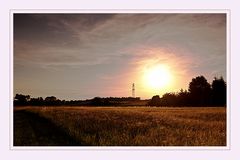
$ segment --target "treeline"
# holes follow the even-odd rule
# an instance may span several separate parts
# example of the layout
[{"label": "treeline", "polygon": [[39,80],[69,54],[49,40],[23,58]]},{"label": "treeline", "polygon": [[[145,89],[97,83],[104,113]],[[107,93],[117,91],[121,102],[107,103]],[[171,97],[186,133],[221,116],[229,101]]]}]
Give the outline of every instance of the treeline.
[{"label": "treeline", "polygon": [[219,78],[215,77],[212,82],[211,84],[207,82],[206,78],[203,76],[199,76],[197,77],[192,79],[192,80],[189,84],[188,90],[185,90],[181,89],[180,92],[174,93],[165,93],[161,98],[157,95],[152,97],[148,104],[150,106],[226,106],[226,96],[227,98],[226,89],[226,83],[222,77]]},{"label": "treeline", "polygon": [[122,105],[126,105],[131,104],[131,103],[136,101],[140,101],[140,98],[138,97],[135,98],[131,97],[105,97],[107,98],[96,97],[92,99],[84,100],[71,100],[69,101],[57,99],[55,96],[51,96],[47,97],[44,99],[41,97],[35,98],[31,98],[31,96],[29,95],[16,94],[16,95],[14,98],[14,106],[28,106],[26,105],[33,106],[67,106],[105,106]]},{"label": "treeline", "polygon": [[71,101],[61,100],[58,99],[54,96],[49,96],[43,99],[43,97],[33,98],[29,95],[16,94],[14,98],[14,106],[27,106],[25,105],[33,106],[61,106],[65,105],[70,106],[145,106],[203,106],[226,106],[226,83],[222,77],[218,78],[214,78],[211,84],[207,82],[206,78],[203,76],[197,76],[197,77],[192,79],[192,80],[189,84],[188,90],[181,89],[178,93],[166,93],[161,97],[158,95],[154,96],[149,100],[142,100],[138,97],[135,98],[131,97],[109,97],[105,98],[97,97],[87,100],[69,100]]}]

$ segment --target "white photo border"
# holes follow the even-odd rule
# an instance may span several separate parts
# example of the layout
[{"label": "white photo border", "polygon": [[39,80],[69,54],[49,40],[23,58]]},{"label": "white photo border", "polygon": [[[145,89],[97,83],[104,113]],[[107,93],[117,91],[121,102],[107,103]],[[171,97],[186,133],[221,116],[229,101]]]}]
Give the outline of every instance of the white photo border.
[{"label": "white photo border", "polygon": [[[230,100],[231,90],[231,74],[230,76],[231,68],[231,24],[231,9],[10,9],[9,12],[10,23],[9,25],[10,29],[9,36],[10,41],[9,43],[10,59],[9,57],[10,77],[10,89],[9,113],[9,123],[10,121],[9,131],[10,135],[9,140],[9,149],[14,151],[19,150],[43,150],[41,151],[50,150],[55,150],[59,151],[63,150],[80,151],[78,150],[93,151],[139,151],[149,150],[150,151],[162,151],[166,150],[175,151],[181,150],[198,151],[224,151],[231,150],[231,104]],[[188,14],[197,13],[202,13],[200,14],[209,13],[222,13],[226,14],[226,57],[227,87],[227,104],[226,108],[227,112],[227,131],[226,129],[227,135],[226,139],[227,143],[226,146],[164,146],[104,146],[92,146],[66,147],[58,146],[60,147],[50,146],[36,146],[32,147],[20,146],[14,146],[13,143],[13,98],[14,100],[13,89],[14,89],[13,82],[14,72],[13,74],[14,63],[13,58],[14,60],[14,48],[13,22],[13,18],[15,13],[25,13],[29,14],[33,13],[67,13],[71,14],[78,13],[116,13],[114,14],[123,13],[130,13],[134,14],[141,13],[171,13],[180,13],[190,13]]]}]

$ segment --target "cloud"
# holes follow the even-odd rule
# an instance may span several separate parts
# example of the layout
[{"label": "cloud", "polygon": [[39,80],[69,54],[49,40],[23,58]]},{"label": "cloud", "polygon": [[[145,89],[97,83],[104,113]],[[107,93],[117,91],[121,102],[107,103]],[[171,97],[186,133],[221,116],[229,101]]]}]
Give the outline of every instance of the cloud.
[{"label": "cloud", "polygon": [[[224,16],[207,14],[203,15],[199,14],[195,15],[177,14],[171,14],[167,15],[163,14],[121,14],[117,15],[107,14],[103,15],[99,14],[68,15],[66,14],[40,15],[36,15],[32,15],[29,24],[46,21],[47,28],[43,29],[46,41],[41,41],[38,39],[34,39],[34,35],[38,33],[32,33],[33,37],[33,41],[29,41],[23,37],[19,40],[17,37],[16,42],[16,59],[24,59],[27,61],[35,61],[43,64],[56,65],[92,65],[99,64],[116,59],[116,57],[123,58],[123,56],[117,56],[120,55],[126,55],[124,56],[135,54],[126,52],[127,48],[149,47],[147,46],[166,48],[186,48],[197,54],[209,54],[208,52],[211,52],[212,45],[221,43],[218,39],[222,40],[221,34],[218,34],[218,29],[213,28],[220,25],[224,26]],[[62,35],[55,34],[56,39],[61,39],[51,43],[52,30],[54,30],[58,33],[65,33]],[[218,46],[219,50],[224,50],[224,45]],[[208,30],[217,32],[203,34]],[[41,32],[41,28],[39,28],[39,32]],[[214,38],[218,38],[214,42]],[[206,43],[202,40],[206,39]],[[62,44],[58,42],[62,40]],[[210,54],[218,54],[215,52]],[[41,27],[43,24],[39,23]],[[207,43],[212,43],[208,45]]]},{"label": "cloud", "polygon": [[[104,93],[110,93],[112,87],[105,86],[114,86],[116,91],[120,93],[128,91],[120,88],[128,84],[136,81],[136,76],[138,78],[145,66],[157,64],[167,64],[177,77],[187,78],[192,77],[196,75],[203,74],[211,78],[216,74],[221,74],[226,77],[226,18],[225,14],[27,14],[14,15],[14,63],[16,76],[25,75],[24,79],[26,82],[28,77],[39,78],[36,74],[41,70],[41,76],[47,77],[50,76],[50,71],[56,71],[56,76],[48,81],[52,81],[58,77],[59,84],[66,85],[68,81],[60,81],[61,74],[67,75],[72,82],[81,89],[84,85],[97,87],[100,94],[102,90],[100,85],[105,87]],[[93,92],[89,90],[89,95]],[[48,80],[42,80],[43,83]]]}]

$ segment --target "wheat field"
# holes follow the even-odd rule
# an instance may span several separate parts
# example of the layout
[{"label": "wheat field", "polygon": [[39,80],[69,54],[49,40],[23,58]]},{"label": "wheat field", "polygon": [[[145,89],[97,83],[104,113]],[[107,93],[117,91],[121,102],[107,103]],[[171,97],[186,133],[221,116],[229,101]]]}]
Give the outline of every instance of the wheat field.
[{"label": "wheat field", "polygon": [[[138,107],[72,107],[68,106],[60,107],[30,107],[14,107],[14,145],[19,146],[39,146],[37,145],[49,146],[53,145],[58,146],[67,146],[71,145],[78,146],[226,146],[226,107]],[[58,135],[61,131],[62,135]],[[36,124],[41,122],[41,124]]]}]

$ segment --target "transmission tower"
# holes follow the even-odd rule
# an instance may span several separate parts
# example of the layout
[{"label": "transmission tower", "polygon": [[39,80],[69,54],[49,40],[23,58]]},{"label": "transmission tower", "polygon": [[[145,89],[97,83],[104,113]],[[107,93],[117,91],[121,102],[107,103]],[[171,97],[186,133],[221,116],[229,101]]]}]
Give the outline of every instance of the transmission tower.
[{"label": "transmission tower", "polygon": [[132,87],[132,97],[135,98],[135,86],[133,82]]}]

